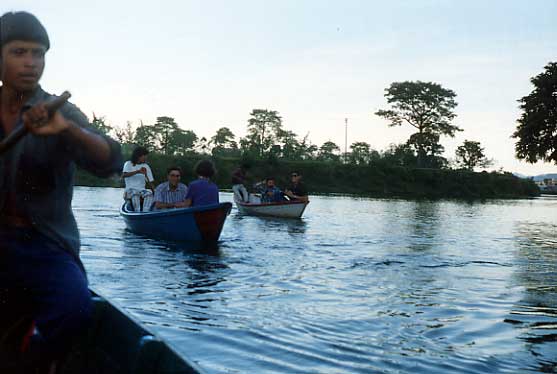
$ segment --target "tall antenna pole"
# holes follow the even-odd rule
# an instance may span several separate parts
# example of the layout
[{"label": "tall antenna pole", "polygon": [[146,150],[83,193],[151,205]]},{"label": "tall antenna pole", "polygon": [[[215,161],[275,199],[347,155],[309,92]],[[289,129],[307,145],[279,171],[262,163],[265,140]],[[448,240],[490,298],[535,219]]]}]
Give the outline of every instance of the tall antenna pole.
[{"label": "tall antenna pole", "polygon": [[345,146],[344,161],[346,164],[347,160],[347,130],[348,118],[345,118]]}]

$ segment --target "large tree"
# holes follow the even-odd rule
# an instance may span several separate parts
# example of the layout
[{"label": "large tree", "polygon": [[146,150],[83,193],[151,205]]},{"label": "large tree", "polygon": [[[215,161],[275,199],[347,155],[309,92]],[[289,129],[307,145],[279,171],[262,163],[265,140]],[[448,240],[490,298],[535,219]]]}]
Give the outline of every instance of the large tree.
[{"label": "large tree", "polygon": [[282,119],[277,111],[262,109],[254,109],[250,114],[251,117],[248,121],[248,136],[246,137],[248,142],[252,143],[253,148],[256,148],[259,156],[263,156],[264,153],[269,152],[276,138],[275,136],[282,128]]},{"label": "large tree", "polygon": [[529,95],[522,97],[519,101],[522,112],[521,116],[518,120],[519,125],[513,135],[513,137],[518,139],[515,147],[516,155],[519,159],[523,159],[530,163],[534,163],[540,160],[557,163],[557,62],[551,62],[545,67],[545,71],[531,79],[534,89]]},{"label": "large tree", "polygon": [[457,148],[455,152],[457,165],[469,170],[472,170],[477,167],[485,168],[491,166],[493,163],[493,161],[487,158],[484,152],[484,148],[482,148],[479,142],[473,141],[465,140],[463,144]]},{"label": "large tree", "polygon": [[229,147],[237,148],[237,145],[235,141],[235,136],[232,132],[228,127],[220,127],[216,132],[214,136],[210,139],[209,143],[213,145],[214,147],[222,149]]},{"label": "large tree", "polygon": [[193,151],[197,141],[197,135],[191,130],[184,130],[180,128],[176,128],[171,134],[167,148],[171,154],[185,155],[188,152]]},{"label": "large tree", "polygon": [[369,163],[371,154],[371,149],[369,144],[365,142],[356,142],[350,145],[351,152],[349,155],[349,159],[351,163],[358,164],[365,164]]},{"label": "large tree", "polygon": [[154,133],[156,134],[156,142],[158,146],[158,150],[166,155],[170,155],[174,154],[176,150],[175,147],[176,143],[171,140],[174,135],[179,133],[179,128],[174,118],[165,116],[158,117],[156,122],[153,126]]},{"label": "large tree", "polygon": [[331,141],[326,141],[328,142],[323,143],[321,147],[319,148],[318,159],[324,161],[339,161],[340,159],[340,148],[338,145]]},{"label": "large tree", "polygon": [[448,161],[441,156],[444,151],[444,147],[439,143],[440,135],[428,132],[424,132],[422,133],[416,133],[412,134],[407,142],[407,146],[417,155],[420,155],[420,150],[423,152],[421,162],[421,167],[437,168],[441,168],[447,165]]},{"label": "large tree", "polygon": [[300,145],[296,134],[292,131],[288,130],[278,129],[276,136],[276,142],[280,147],[281,154],[283,158],[291,160],[299,159],[299,153]]},{"label": "large tree", "polygon": [[418,166],[423,167],[427,154],[427,140],[432,138],[426,134],[443,135],[454,137],[456,131],[462,130],[450,122],[456,117],[454,110],[457,105],[455,99],[456,95],[454,91],[447,89],[436,83],[416,81],[406,81],[404,82],[394,82],[386,90],[385,97],[392,108],[385,110],[378,110],[375,114],[390,121],[389,126],[400,126],[405,123],[415,128],[418,131],[414,135],[414,143],[417,147],[418,159]]},{"label": "large tree", "polygon": [[140,125],[136,130],[134,137],[134,143],[145,147],[150,150],[154,150],[155,148],[156,133],[155,132],[153,126],[145,125],[141,120]]}]

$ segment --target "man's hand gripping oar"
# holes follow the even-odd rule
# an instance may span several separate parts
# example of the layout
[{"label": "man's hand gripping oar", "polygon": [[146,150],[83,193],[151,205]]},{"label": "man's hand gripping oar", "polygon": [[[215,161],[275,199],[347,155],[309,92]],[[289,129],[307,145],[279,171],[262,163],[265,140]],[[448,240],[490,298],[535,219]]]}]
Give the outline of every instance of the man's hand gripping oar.
[{"label": "man's hand gripping oar", "polygon": [[18,127],[7,136],[4,140],[0,142],[0,156],[7,151],[29,132],[39,135],[50,135],[58,133],[62,131],[67,127],[67,123],[63,118],[61,114],[57,112],[58,110],[72,95],[66,90],[62,95],[46,103],[38,104],[26,111],[23,115],[24,126]]}]

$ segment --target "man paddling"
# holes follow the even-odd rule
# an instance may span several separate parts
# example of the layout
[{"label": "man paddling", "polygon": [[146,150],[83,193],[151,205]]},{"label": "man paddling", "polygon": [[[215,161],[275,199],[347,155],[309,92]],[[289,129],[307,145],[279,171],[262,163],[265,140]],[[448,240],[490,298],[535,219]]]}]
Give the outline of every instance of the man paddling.
[{"label": "man paddling", "polygon": [[[86,329],[91,315],[91,300],[84,269],[79,257],[79,233],[71,208],[74,172],[77,165],[98,176],[105,177],[121,170],[122,160],[119,143],[92,130],[86,117],[76,106],[67,103],[50,115],[45,104],[53,99],[52,95],[44,91],[39,84],[45,65],[45,55],[51,45],[46,30],[34,16],[25,12],[10,12],[0,16],[0,81],[0,141],[24,126],[29,133],[0,157],[0,356],[0,372],[32,370],[52,370],[54,362],[62,357],[77,336]],[[13,360],[19,362],[6,360],[8,350]],[[22,362],[26,367],[18,367]]]},{"label": "man paddling", "polygon": [[307,191],[304,184],[301,182],[302,176],[300,172],[295,171],[291,173],[291,183],[289,187],[285,190],[284,194],[292,200],[297,201],[308,202],[309,200]]}]

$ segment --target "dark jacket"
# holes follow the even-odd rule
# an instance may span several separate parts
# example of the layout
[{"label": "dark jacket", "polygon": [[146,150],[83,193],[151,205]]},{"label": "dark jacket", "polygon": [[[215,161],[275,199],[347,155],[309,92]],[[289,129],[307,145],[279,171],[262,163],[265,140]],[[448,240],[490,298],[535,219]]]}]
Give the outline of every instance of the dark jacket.
[{"label": "dark jacket", "polygon": [[[73,182],[76,165],[100,177],[106,177],[121,171],[123,162],[119,143],[105,136],[111,148],[110,160],[103,164],[96,164],[88,158],[81,148],[71,143],[65,135],[39,136],[28,134],[0,158],[0,212],[2,212],[6,199],[11,190],[15,192],[17,208],[29,219],[36,230],[57,242],[60,246],[78,256],[80,244],[78,228],[72,212],[71,205],[73,193]],[[87,118],[74,104],[66,103],[60,110],[65,118],[93,132],[98,132],[91,128]],[[21,112],[40,102],[50,100],[54,97],[38,87],[32,97],[25,104]],[[21,115],[16,126],[23,126]],[[4,138],[3,130],[0,125],[0,139]]]}]

